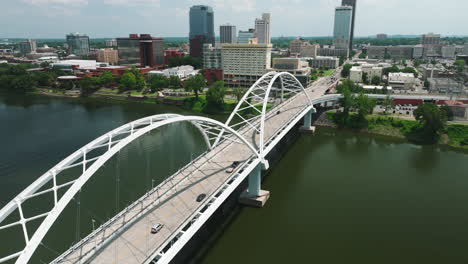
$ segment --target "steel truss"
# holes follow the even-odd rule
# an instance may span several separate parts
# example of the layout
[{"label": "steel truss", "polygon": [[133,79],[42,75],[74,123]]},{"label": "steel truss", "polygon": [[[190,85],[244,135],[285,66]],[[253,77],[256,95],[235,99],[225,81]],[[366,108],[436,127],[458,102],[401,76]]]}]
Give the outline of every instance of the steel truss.
[{"label": "steel truss", "polygon": [[[208,118],[192,116],[183,116],[172,114],[166,114],[152,116],[135,121],[120,127],[98,138],[72,154],[44,174],[0,210],[0,230],[21,226],[25,243],[24,249],[8,256],[0,258],[0,263],[17,258],[16,263],[27,263],[30,259],[55,221],[66,207],[74,198],[91,177],[115,155],[122,149],[137,139],[154,130],[170,124],[182,122],[189,122],[199,129],[209,150],[215,149],[213,143],[219,139],[220,132],[223,131],[221,139],[233,143],[246,145],[258,158],[262,158],[255,148],[236,131],[217,121]],[[44,194],[54,194],[54,204],[50,211],[28,218],[24,216],[22,204],[29,199],[40,199]],[[74,179],[62,184],[57,184],[61,173],[70,169],[82,167],[80,175]],[[35,232],[28,231],[27,224],[40,219],[44,219]],[[20,220],[10,223],[1,225],[15,211],[19,212]],[[60,197],[58,191],[66,188],[66,192]],[[92,156],[94,150],[100,150],[100,155]],[[53,187],[48,188],[49,184]]]},{"label": "steel truss", "polygon": [[[264,157],[265,143],[265,135],[264,131],[268,105],[277,103],[279,99],[280,103],[300,93],[304,93],[308,101],[309,105],[312,105],[312,101],[302,85],[292,74],[285,72],[269,72],[261,78],[247,91],[231,114],[225,125],[233,129],[238,130],[243,127],[248,127],[257,132],[260,136],[260,138],[257,151]],[[221,131],[216,142],[214,144],[215,147],[222,138],[224,131]],[[280,87],[274,85],[276,84]]]}]

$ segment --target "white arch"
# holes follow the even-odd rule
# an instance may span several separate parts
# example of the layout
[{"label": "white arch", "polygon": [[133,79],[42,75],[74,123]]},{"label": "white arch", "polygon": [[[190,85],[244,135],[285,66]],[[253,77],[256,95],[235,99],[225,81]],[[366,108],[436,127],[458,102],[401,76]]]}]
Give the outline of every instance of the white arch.
[{"label": "white arch", "polygon": [[[287,72],[268,72],[255,82],[251,87],[244,95],[226,122],[225,125],[229,127],[234,128],[239,125],[247,125],[259,132],[260,136],[259,152],[264,159],[264,130],[267,111],[268,101],[275,82],[279,77],[281,85],[281,99],[283,99],[285,92],[289,95],[295,95],[299,93],[304,93],[310,105],[312,105],[312,102],[305,89],[295,76]],[[260,114],[260,129],[257,129],[254,122],[258,121],[258,117],[250,118],[243,117],[241,112],[247,109],[253,109]],[[243,120],[240,123],[232,124],[233,119],[237,116]],[[221,138],[224,131],[222,131],[219,136],[217,141],[212,145],[216,146]],[[253,99],[260,100],[260,103],[249,103]],[[262,106],[261,111],[257,110],[257,106]],[[247,103],[248,107],[242,107]]]},{"label": "white arch", "polygon": [[[74,153],[43,175],[20,194],[0,211],[0,223],[12,213],[16,209],[20,211],[21,220],[12,224],[6,226],[0,227],[0,229],[7,228],[16,225],[22,225],[26,243],[25,247],[22,251],[0,259],[0,263],[18,257],[16,263],[24,264],[28,262],[45,236],[59,216],[73,198],[93,175],[111,158],[122,149],[135,140],[151,131],[166,125],[181,122],[190,122],[196,126],[202,133],[209,148],[211,149],[211,145],[209,139],[210,130],[214,127],[218,129],[217,131],[225,130],[241,141],[234,141],[246,145],[259,159],[261,157],[254,147],[238,133],[234,130],[215,120],[203,117],[189,116],[183,116],[171,114],[165,115],[158,115],[141,119],[118,128],[100,137]],[[46,192],[54,192],[55,198],[55,205],[50,212],[28,219],[23,218],[21,204],[26,200],[41,195],[45,191],[37,192],[37,191],[52,180],[55,186]],[[66,185],[71,186],[62,197],[58,201],[57,194],[57,190],[66,186],[56,186],[56,175],[64,170],[76,166],[83,166],[83,172],[77,179]],[[45,217],[42,223],[30,239],[27,231],[26,222]],[[104,154],[94,159],[86,161],[86,153],[98,147],[107,147],[108,149]],[[112,143],[112,138],[126,133],[130,134],[116,143]],[[91,161],[95,162],[87,169],[86,164]],[[81,157],[84,161],[76,163]]]}]

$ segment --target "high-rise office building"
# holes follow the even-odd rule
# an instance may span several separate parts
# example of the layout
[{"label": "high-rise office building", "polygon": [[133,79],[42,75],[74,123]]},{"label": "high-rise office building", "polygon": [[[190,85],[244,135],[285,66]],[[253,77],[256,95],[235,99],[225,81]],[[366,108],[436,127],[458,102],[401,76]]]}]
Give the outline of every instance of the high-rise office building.
[{"label": "high-rise office building", "polygon": [[349,6],[339,6],[341,7],[336,7],[335,12],[334,36],[333,43],[336,49],[349,49],[350,45],[351,38],[351,34],[352,16],[353,8]]},{"label": "high-rise office building", "polygon": [[111,48],[107,48],[103,49],[99,49],[96,54],[96,58],[98,62],[104,62],[115,65],[116,64],[119,62],[118,57],[118,51]]},{"label": "high-rise office building", "polygon": [[421,44],[426,45],[440,45],[440,43],[441,35],[432,33],[427,33],[429,34],[423,34],[421,38]]},{"label": "high-rise office building", "polygon": [[249,87],[253,84],[271,68],[271,56],[272,44],[223,44],[222,47],[221,62],[226,86],[231,87]]},{"label": "high-rise office building", "polygon": [[28,39],[28,40],[20,42],[19,45],[20,53],[24,55],[31,53],[37,52],[36,51],[37,47],[36,40],[34,40]]},{"label": "high-rise office building", "polygon": [[87,35],[85,35],[77,33],[71,33],[65,37],[68,45],[69,53],[72,54],[79,56],[85,56],[89,54],[90,53],[89,38]]},{"label": "high-rise office building", "polygon": [[220,28],[220,42],[221,44],[226,43],[237,43],[237,37],[236,26],[227,24],[225,25],[221,25]]},{"label": "high-rise office building", "polygon": [[260,19],[258,17],[255,21],[255,30],[258,43],[259,44],[270,44],[271,42],[270,32],[271,20],[271,14],[267,13],[264,13]]},{"label": "high-rise office building", "polygon": [[247,44],[251,43],[251,40],[255,38],[255,29],[250,29],[247,31],[241,31],[240,29],[238,36],[238,43],[241,44]]},{"label": "high-rise office building", "polygon": [[356,1],[358,0],[342,0],[341,5],[344,6],[351,6],[353,9],[353,16],[351,20],[351,34],[349,42],[349,50],[352,51],[353,49],[354,32],[354,28],[356,19]]},{"label": "high-rise office building", "polygon": [[190,8],[189,18],[190,28],[189,38],[190,42],[190,55],[195,57],[202,58],[204,44],[210,44],[215,45],[214,20],[214,13],[212,8],[208,6],[202,5],[195,5]]},{"label": "high-rise office building", "polygon": [[127,66],[153,67],[165,64],[164,63],[164,42],[162,38],[154,38],[148,34],[141,34],[140,36],[137,34],[132,34],[127,38],[117,38],[119,64]]}]

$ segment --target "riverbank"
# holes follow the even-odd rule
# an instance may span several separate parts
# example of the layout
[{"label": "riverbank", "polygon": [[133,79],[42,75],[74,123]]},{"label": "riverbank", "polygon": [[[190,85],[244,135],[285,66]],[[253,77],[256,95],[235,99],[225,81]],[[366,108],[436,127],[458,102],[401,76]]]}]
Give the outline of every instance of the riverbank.
[{"label": "riverbank", "polygon": [[[230,98],[225,98],[224,109],[209,107],[205,95],[199,95],[198,101],[194,95],[184,96],[161,96],[161,92],[149,93],[144,94],[139,91],[132,91],[121,93],[117,89],[105,88],[101,88],[88,96],[86,97],[93,98],[108,99],[121,102],[136,102],[150,104],[159,104],[175,106],[179,107],[185,110],[197,113],[214,114],[227,114],[231,112],[237,104],[237,100]],[[34,88],[26,92],[29,94],[33,94],[66,98],[79,98],[80,94],[75,91],[69,91],[47,88]]]},{"label": "riverbank", "polygon": [[[371,115],[366,118],[367,122],[366,127],[362,129],[355,129],[343,128],[345,129],[365,134],[378,135],[406,140],[410,142],[418,144],[419,140],[413,131],[418,125],[417,121],[410,120],[394,117],[375,115]],[[441,134],[437,143],[436,144],[462,150],[468,150],[468,125],[458,124],[448,124],[443,134]],[[337,124],[333,123],[335,111],[329,111],[321,114],[315,123],[316,126],[338,128]]]}]

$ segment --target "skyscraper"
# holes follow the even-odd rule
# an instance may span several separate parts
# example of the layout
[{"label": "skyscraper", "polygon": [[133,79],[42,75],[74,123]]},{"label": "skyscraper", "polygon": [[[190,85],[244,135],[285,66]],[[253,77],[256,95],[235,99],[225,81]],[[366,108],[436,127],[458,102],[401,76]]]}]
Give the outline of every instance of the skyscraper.
[{"label": "skyscraper", "polygon": [[[202,5],[195,5],[190,8],[189,18],[190,24],[190,31],[189,35],[190,43],[198,44],[190,47],[190,54],[198,54],[202,57],[203,44],[207,43],[210,44],[215,45],[214,20],[214,13],[212,8],[208,6]],[[203,43],[197,43],[201,41]],[[192,50],[196,48],[198,50]]]},{"label": "skyscraper", "polygon": [[261,19],[256,18],[255,23],[255,30],[257,35],[258,43],[259,44],[270,44],[271,42],[270,34],[271,14],[267,13],[264,13]]},{"label": "skyscraper", "polygon": [[89,54],[90,50],[89,42],[89,38],[87,35],[83,35],[78,33],[70,33],[70,34],[66,36],[67,43],[69,48],[69,52],[72,54],[80,56],[85,56]]},{"label": "skyscraper", "polygon": [[154,38],[149,34],[130,34],[129,38],[117,38],[119,64],[127,66],[153,67],[163,65],[164,63],[164,42],[162,38]]},{"label": "skyscraper", "polygon": [[352,13],[353,9],[349,6],[341,6],[336,8],[335,13],[334,36],[333,45],[334,43],[335,48],[340,49],[349,49],[351,40]]},{"label": "skyscraper", "polygon": [[25,41],[23,41],[19,43],[20,53],[24,55],[27,54],[36,52],[37,47],[36,40],[33,40],[29,39]]},{"label": "skyscraper", "polygon": [[351,30],[350,39],[350,43],[349,47],[350,51],[353,49],[353,45],[354,33],[355,26],[356,8],[356,1],[358,0],[342,0],[342,6],[350,6],[353,8],[352,17]]},{"label": "skyscraper", "polygon": [[220,43],[237,43],[237,37],[236,26],[235,26],[227,24],[225,25],[221,25],[220,28]]}]

